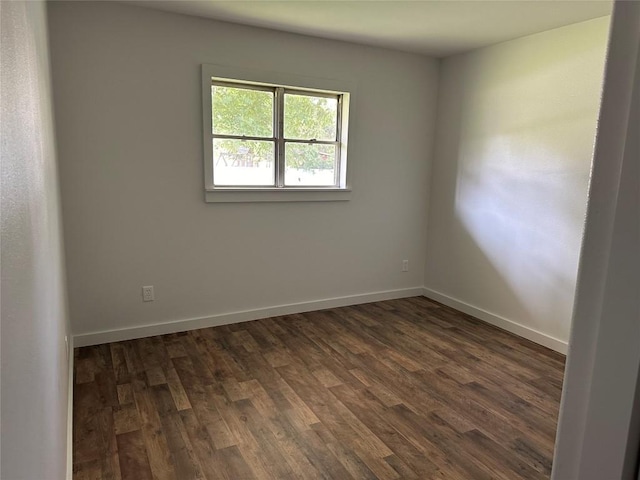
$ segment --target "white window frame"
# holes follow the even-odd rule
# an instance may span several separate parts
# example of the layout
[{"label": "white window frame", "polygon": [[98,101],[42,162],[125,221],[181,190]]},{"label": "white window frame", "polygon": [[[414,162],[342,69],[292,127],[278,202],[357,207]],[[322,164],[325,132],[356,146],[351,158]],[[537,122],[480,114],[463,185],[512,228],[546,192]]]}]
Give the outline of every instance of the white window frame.
[{"label": "white window frame", "polygon": [[[350,199],[351,191],[350,172],[351,168],[347,169],[349,111],[353,103],[353,84],[347,81],[313,78],[279,72],[262,72],[226,66],[202,64],[202,71],[204,174],[205,202],[284,202],[307,201],[341,201]],[[212,100],[211,89],[212,85],[217,85],[273,91],[275,96],[274,109],[274,128],[273,137],[255,137],[213,134],[212,129]],[[241,139],[273,140],[275,147],[275,186],[222,186],[214,184],[213,147],[212,138],[236,138]],[[325,141],[309,139],[285,139],[283,129],[283,109],[285,93],[319,96],[327,96],[338,99],[337,134],[335,141]],[[284,152],[286,143],[325,144],[335,144],[337,151],[335,184],[330,186],[293,186],[284,184],[284,169],[285,163]]]}]

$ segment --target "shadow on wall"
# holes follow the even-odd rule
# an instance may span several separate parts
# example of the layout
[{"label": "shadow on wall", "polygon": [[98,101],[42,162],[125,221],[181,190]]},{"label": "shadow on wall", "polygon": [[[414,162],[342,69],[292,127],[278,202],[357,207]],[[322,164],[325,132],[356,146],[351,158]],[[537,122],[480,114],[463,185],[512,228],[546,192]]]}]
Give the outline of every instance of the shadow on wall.
[{"label": "shadow on wall", "polygon": [[561,29],[543,34],[549,37],[531,37],[445,60],[443,65],[439,131],[432,185],[433,197],[430,221],[428,264],[440,266],[426,271],[427,285],[460,300],[562,340],[568,339],[586,205],[590,169],[597,117],[606,35],[606,21],[598,19],[603,36],[589,42],[581,42],[579,38],[561,42]]}]

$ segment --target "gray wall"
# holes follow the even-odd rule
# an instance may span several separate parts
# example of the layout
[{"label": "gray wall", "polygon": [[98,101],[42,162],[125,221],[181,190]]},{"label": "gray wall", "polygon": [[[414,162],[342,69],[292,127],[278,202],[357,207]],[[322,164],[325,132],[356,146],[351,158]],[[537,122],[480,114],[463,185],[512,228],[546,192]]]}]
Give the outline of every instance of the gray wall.
[{"label": "gray wall", "polygon": [[566,344],[569,334],[595,132],[598,114],[609,18],[603,17],[503,43],[446,59],[442,62],[435,155],[432,169],[425,270],[425,286],[458,302],[489,313],[521,326],[519,333],[533,332],[535,338],[552,346]]},{"label": "gray wall", "polygon": [[1,26],[0,41],[0,122],[2,126],[1,161],[1,324],[1,460],[0,478],[8,480],[61,479],[65,477],[67,454],[68,360],[65,345],[67,322],[61,231],[49,79],[49,64],[45,7],[44,2],[1,2],[0,7]]},{"label": "gray wall", "polygon": [[[60,157],[71,319],[75,335],[323,299],[422,286],[426,229],[425,207],[436,99],[437,61],[411,54],[218,22],[113,3],[52,2],[50,11],[54,93]],[[203,186],[200,67],[204,63],[279,71],[308,76],[351,79],[357,83],[357,97],[350,121],[350,162],[354,188],[351,201],[331,203],[243,204],[205,204]],[[142,303],[140,286],[155,285],[156,301]],[[410,272],[401,273],[401,260],[409,259]]]}]

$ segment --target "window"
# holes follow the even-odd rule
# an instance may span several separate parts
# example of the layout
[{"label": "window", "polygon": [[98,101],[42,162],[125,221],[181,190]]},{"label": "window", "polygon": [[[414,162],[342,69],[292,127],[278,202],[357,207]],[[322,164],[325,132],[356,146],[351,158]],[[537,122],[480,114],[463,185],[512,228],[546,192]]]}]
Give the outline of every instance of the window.
[{"label": "window", "polygon": [[208,201],[280,201],[339,200],[348,199],[346,160],[349,92],[326,90],[234,79],[213,75],[208,67],[214,71],[219,69],[212,66],[203,66],[203,81],[205,136],[205,186]]}]

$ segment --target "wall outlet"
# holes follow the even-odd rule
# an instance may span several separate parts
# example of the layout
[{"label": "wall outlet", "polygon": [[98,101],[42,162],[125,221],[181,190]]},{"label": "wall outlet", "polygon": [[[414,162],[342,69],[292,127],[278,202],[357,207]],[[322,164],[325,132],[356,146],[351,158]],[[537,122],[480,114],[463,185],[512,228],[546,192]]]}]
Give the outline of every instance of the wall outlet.
[{"label": "wall outlet", "polygon": [[402,263],[402,272],[408,272],[409,270],[409,261],[407,260],[403,260]]},{"label": "wall outlet", "polygon": [[155,300],[154,293],[154,287],[152,286],[143,286],[142,289],[142,293],[143,301],[146,302],[154,301]]}]

